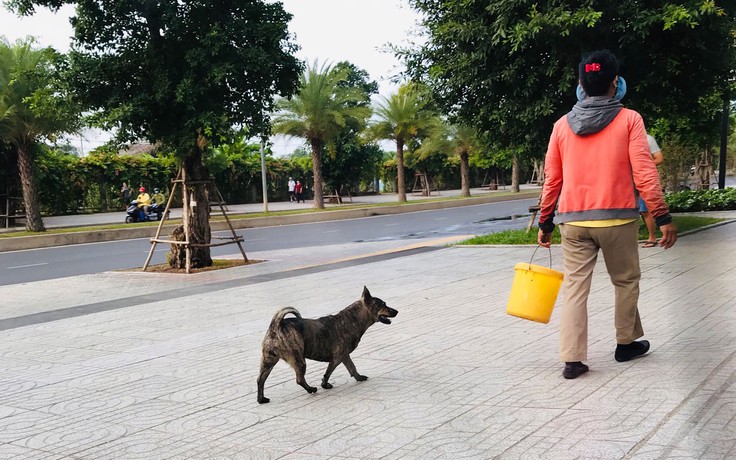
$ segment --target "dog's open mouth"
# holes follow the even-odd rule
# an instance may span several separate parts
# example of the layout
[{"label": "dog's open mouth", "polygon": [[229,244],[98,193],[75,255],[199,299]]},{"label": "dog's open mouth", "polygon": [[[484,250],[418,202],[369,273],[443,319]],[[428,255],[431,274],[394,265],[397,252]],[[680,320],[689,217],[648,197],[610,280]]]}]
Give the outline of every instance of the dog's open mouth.
[{"label": "dog's open mouth", "polygon": [[378,321],[384,324],[391,324],[391,320],[386,316],[384,315],[379,315],[378,317]]}]

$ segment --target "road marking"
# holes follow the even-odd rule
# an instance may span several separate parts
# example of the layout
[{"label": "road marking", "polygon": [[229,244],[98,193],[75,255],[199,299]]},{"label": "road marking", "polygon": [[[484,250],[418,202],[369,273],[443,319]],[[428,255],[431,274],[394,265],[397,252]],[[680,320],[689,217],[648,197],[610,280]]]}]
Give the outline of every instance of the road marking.
[{"label": "road marking", "polygon": [[332,233],[341,232],[341,230],[337,229],[339,230],[332,230],[324,231],[321,233]]},{"label": "road marking", "polygon": [[38,263],[36,264],[32,264],[17,266],[10,267],[6,267],[6,269],[13,269],[26,268],[39,266],[48,265],[48,263]]},{"label": "road marking", "polygon": [[397,226],[401,224],[399,223],[389,223],[385,224],[385,226]]},{"label": "road marking", "polygon": [[252,239],[245,239],[244,242],[251,242],[267,240],[267,238],[256,238]]},{"label": "road marking", "polygon": [[434,220],[445,220],[449,218],[447,217],[439,217]]}]

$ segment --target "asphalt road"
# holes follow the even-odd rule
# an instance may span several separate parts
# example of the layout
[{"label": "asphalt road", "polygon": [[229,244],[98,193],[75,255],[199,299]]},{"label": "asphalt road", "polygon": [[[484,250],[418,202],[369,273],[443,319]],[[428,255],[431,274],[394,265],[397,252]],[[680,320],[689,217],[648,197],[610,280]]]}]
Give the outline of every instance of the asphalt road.
[{"label": "asphalt road", "polygon": [[[244,236],[246,253],[281,249],[302,248],[335,244],[392,239],[405,239],[434,238],[453,235],[482,234],[514,228],[524,228],[528,222],[528,207],[536,203],[537,199],[530,199],[445,209],[326,222],[240,230],[236,232]],[[151,247],[148,238],[87,244],[0,253],[0,286],[142,266]],[[153,264],[164,263],[168,251],[168,245],[159,245],[152,260]],[[238,253],[237,247],[231,245],[213,248],[213,256]]]}]

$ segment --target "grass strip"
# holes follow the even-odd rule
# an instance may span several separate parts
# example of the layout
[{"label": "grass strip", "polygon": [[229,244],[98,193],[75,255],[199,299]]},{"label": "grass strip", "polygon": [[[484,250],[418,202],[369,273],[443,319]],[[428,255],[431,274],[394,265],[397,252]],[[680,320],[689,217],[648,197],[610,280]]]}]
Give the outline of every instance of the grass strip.
[{"label": "grass strip", "polygon": [[[528,234],[525,230],[508,230],[474,237],[456,244],[460,245],[537,245],[538,228],[534,227]],[[673,221],[680,234],[689,231],[717,223],[727,219],[718,218],[691,216],[674,216]],[[640,219],[639,236],[640,241],[648,238],[648,234],[644,223]],[[559,244],[561,241],[558,225],[552,235],[552,244]],[[661,238],[661,232],[657,230],[657,238]]]}]

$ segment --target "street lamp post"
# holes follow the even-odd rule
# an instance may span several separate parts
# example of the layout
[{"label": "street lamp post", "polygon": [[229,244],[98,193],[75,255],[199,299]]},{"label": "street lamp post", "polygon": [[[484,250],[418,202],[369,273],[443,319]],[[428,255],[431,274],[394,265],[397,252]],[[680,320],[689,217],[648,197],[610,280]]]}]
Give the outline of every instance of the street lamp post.
[{"label": "street lamp post", "polygon": [[267,185],[266,169],[265,156],[265,145],[266,139],[262,137],[260,147],[261,166],[262,180],[262,188],[264,213],[268,213],[268,208]]},{"label": "street lamp post", "polygon": [[730,113],[730,102],[728,97],[724,95],[721,123],[721,137],[719,161],[719,172],[718,189],[725,189],[726,162],[727,156],[728,132],[728,120]]}]

